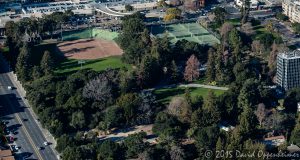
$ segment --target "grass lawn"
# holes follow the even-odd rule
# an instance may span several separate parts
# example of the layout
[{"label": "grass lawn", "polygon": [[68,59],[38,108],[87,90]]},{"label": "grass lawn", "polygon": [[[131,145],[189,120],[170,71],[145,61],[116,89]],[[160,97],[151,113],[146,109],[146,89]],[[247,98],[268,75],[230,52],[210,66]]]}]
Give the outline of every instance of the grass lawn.
[{"label": "grass lawn", "polygon": [[230,23],[235,26],[240,26],[241,25],[240,21],[242,20],[238,18],[239,19],[229,19],[225,21],[229,23]]},{"label": "grass lawn", "polygon": [[[178,87],[174,88],[164,88],[155,90],[154,92],[156,95],[158,100],[163,103],[168,103],[171,99],[172,97],[177,96],[183,96],[185,92],[185,87]],[[204,88],[189,88],[189,89],[191,93],[192,98],[196,97],[197,96],[201,96],[205,98],[210,90],[216,94],[216,95],[220,95],[224,93],[226,91],[221,90],[217,90]]]},{"label": "grass lawn", "polygon": [[[86,60],[84,64],[82,64],[82,69],[91,69],[96,71],[100,71],[104,70],[108,68],[121,68],[123,67],[130,68],[130,65],[126,64],[123,63],[120,56],[111,56],[113,57],[108,57],[95,60]],[[57,67],[55,72],[59,74],[71,73],[81,69],[81,65],[79,63],[78,65],[78,60],[72,59],[67,59],[61,63],[59,67]]]}]

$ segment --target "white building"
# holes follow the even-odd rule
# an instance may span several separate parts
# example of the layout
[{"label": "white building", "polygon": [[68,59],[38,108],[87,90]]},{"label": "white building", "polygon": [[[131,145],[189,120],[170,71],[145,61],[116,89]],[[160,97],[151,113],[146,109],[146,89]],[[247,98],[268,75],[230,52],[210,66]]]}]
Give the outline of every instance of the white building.
[{"label": "white building", "polygon": [[77,3],[70,1],[63,1],[61,2],[56,2],[44,3],[40,3],[25,5],[23,6],[22,11],[24,15],[25,16],[29,16],[39,17],[43,15],[44,14],[50,14],[54,12],[64,12],[68,10],[72,10],[75,14],[92,14],[92,12],[93,8],[89,5],[82,2],[78,3]]},{"label": "white building", "polygon": [[300,23],[300,0],[283,0],[282,4],[283,14],[284,14],[289,17],[289,18],[292,22],[296,22]]},{"label": "white building", "polygon": [[[250,8],[253,9],[257,9],[259,3],[258,0],[250,0]],[[244,0],[235,0],[235,3],[238,7],[242,7],[244,2]]]}]

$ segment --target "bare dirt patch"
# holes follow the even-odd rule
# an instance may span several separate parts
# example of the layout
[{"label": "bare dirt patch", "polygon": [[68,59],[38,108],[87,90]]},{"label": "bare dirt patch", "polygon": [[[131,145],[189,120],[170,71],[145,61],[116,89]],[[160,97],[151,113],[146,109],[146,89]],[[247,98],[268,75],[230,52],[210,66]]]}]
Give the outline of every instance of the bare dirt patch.
[{"label": "bare dirt patch", "polygon": [[57,45],[59,49],[64,55],[65,57],[73,59],[97,59],[105,57],[120,55],[122,55],[123,52],[121,48],[113,41],[96,39],[82,39],[78,40],[75,40],[62,42]]}]

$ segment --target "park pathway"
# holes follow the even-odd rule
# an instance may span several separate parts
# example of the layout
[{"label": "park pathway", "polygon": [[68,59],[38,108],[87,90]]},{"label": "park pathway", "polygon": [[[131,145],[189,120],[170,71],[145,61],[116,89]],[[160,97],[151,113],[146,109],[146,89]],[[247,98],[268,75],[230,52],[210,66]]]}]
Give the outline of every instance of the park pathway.
[{"label": "park pathway", "polygon": [[199,84],[189,83],[191,84],[180,84],[179,87],[185,87],[200,88],[206,88],[210,89],[223,90],[225,91],[229,89],[230,88],[225,87],[221,87],[209,85]]},{"label": "park pathway", "polygon": [[191,83],[189,84],[178,84],[164,85],[160,85],[153,88],[147,89],[146,90],[152,91],[158,89],[167,88],[182,87],[197,88],[205,88],[209,89],[222,90],[226,91],[230,88],[225,87],[221,87],[209,85],[201,84]]}]

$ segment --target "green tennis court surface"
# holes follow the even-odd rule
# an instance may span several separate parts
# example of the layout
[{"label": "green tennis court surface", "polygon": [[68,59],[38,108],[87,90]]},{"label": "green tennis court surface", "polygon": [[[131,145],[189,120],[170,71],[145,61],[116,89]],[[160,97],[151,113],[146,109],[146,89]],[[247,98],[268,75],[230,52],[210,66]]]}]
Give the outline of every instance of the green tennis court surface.
[{"label": "green tennis court surface", "polygon": [[84,39],[91,38],[91,34],[93,38],[99,39],[110,40],[114,40],[118,35],[118,33],[117,32],[113,32],[105,30],[94,28],[90,29],[86,29],[74,31],[71,31],[63,32],[63,40],[66,41],[73,40]]},{"label": "green tennis court surface", "polygon": [[200,25],[196,23],[186,23],[184,24],[176,24],[166,25],[152,26],[152,27],[148,29],[151,30],[152,34],[157,36],[159,37],[163,37],[165,33],[166,35],[167,33],[170,38],[172,43],[176,43],[179,40],[186,39],[184,40],[196,42],[202,44],[212,45],[219,44],[220,42],[216,37],[208,32],[205,28]]}]

